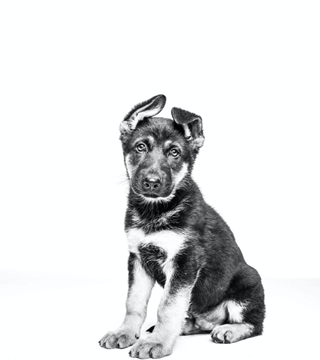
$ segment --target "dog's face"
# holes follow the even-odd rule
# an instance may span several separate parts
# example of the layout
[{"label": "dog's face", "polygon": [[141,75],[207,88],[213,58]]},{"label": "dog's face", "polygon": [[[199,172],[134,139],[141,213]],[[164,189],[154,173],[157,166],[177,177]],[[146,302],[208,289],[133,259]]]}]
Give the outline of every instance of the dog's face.
[{"label": "dog's face", "polygon": [[204,140],[202,132],[202,125],[201,118],[193,114],[180,109],[173,108],[172,113],[174,120],[162,118],[153,118],[153,116],[160,112],[165,103],[164,95],[160,95],[149,100],[137,106],[129,113],[121,124],[120,128],[126,168],[131,187],[133,192],[150,201],[161,200],[170,200],[174,195],[177,189],[183,184],[183,180],[191,170],[197,153]]},{"label": "dog's face", "polygon": [[160,118],[150,118],[142,121],[125,144],[125,162],[128,175],[134,192],[148,198],[166,198],[171,195],[188,172],[191,161],[191,152],[182,132],[172,120]]}]

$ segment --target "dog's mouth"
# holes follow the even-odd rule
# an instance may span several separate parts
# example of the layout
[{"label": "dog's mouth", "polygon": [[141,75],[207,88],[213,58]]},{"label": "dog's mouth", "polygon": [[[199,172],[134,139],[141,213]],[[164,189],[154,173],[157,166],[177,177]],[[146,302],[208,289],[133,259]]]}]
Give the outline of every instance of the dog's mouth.
[{"label": "dog's mouth", "polygon": [[155,199],[160,197],[162,196],[152,193],[148,193],[150,194],[139,194],[142,195],[147,198],[151,198]]},{"label": "dog's mouth", "polygon": [[141,186],[136,186],[132,185],[131,187],[134,193],[138,195],[147,200],[168,200],[173,197],[172,196],[173,191],[174,187],[165,188],[167,189],[162,189],[162,191],[152,190],[153,189],[147,190],[141,189]]},{"label": "dog's mouth", "polygon": [[145,200],[154,201],[170,201],[174,196],[175,195],[171,192],[169,195],[163,196],[154,194],[150,194],[146,195],[140,194]]}]

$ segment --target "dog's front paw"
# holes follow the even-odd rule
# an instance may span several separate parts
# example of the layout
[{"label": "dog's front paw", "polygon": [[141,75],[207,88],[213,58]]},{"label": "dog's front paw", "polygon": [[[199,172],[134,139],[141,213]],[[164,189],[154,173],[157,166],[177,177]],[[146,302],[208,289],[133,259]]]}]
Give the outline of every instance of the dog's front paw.
[{"label": "dog's front paw", "polygon": [[129,355],[133,358],[147,359],[148,358],[161,358],[165,356],[170,355],[172,352],[172,347],[169,347],[165,345],[165,344],[161,342],[151,341],[147,339],[141,339],[134,345],[129,353]]},{"label": "dog's front paw", "polygon": [[132,345],[136,342],[139,337],[139,334],[135,334],[135,332],[129,329],[120,329],[118,330],[113,332],[109,332],[104,336],[102,338],[99,342],[99,346],[109,349],[118,348],[122,349],[128,347]]}]

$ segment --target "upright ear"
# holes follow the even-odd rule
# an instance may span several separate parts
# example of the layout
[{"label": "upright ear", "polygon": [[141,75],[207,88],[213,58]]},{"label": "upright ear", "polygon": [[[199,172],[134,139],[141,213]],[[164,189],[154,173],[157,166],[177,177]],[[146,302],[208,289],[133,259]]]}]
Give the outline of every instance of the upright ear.
[{"label": "upright ear", "polygon": [[127,135],[133,131],[136,127],[139,121],[143,120],[145,118],[154,116],[158,114],[162,110],[165,105],[166,101],[166,97],[163,95],[157,95],[148,100],[141,103],[135,106],[126,116],[120,125],[120,131],[122,135]]},{"label": "upright ear", "polygon": [[195,114],[179,108],[173,107],[171,113],[173,118],[175,122],[181,125],[184,129],[186,140],[190,142],[191,145],[195,148],[200,148],[203,144],[205,139],[203,133],[202,121],[201,117]]}]

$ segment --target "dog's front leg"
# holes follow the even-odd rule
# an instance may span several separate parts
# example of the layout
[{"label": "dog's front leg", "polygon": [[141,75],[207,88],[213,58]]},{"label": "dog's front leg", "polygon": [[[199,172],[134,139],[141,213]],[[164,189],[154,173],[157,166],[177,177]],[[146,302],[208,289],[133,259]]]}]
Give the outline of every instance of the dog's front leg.
[{"label": "dog's front leg", "polygon": [[189,281],[182,284],[180,282],[181,277],[171,268],[171,270],[167,272],[167,278],[162,298],[158,310],[157,323],[152,333],[145,339],[140,339],[133,347],[130,352],[130,356],[143,359],[146,358],[160,358],[171,354],[176,340],[181,333],[189,303],[192,289],[194,283],[194,279],[188,279]]},{"label": "dog's front leg", "polygon": [[139,337],[141,328],[146,316],[147,310],[147,306],[155,280],[148,275],[141,265],[140,261],[135,254],[130,253],[128,264],[129,276],[129,287],[126,305],[126,313],[125,318],[121,326],[115,331],[107,333],[99,342],[100,346],[110,349],[113,348],[125,348],[135,343]]}]

